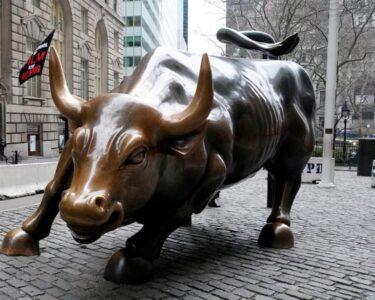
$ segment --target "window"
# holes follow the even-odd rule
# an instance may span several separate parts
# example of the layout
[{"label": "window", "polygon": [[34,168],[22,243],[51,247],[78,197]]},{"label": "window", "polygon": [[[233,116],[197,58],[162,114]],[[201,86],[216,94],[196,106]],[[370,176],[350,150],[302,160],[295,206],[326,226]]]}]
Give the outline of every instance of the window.
[{"label": "window", "polygon": [[325,105],[325,90],[321,90],[319,93],[320,97],[319,96],[320,100],[320,105],[323,106]]},{"label": "window", "polygon": [[27,125],[27,131],[28,151],[28,155],[31,156],[37,156],[41,155],[41,146],[40,148],[41,142],[41,124],[37,123],[30,123],[28,124]]},{"label": "window", "polygon": [[362,112],[362,118],[366,120],[373,120],[374,118],[374,112],[370,111],[365,111],[367,112]]},{"label": "window", "polygon": [[134,58],[134,66],[138,66],[139,63],[141,59],[141,57],[137,56],[135,57]]},{"label": "window", "polygon": [[81,31],[86,34],[88,34],[88,10],[82,7],[81,10]]},{"label": "window", "polygon": [[115,51],[119,51],[119,34],[116,30],[114,33],[114,49]]},{"label": "window", "polygon": [[133,65],[133,57],[126,57],[126,67],[132,67]]},{"label": "window", "polygon": [[139,36],[135,36],[134,39],[134,46],[136,47],[140,47],[141,45],[141,37]]},{"label": "window", "polygon": [[125,38],[125,47],[133,47],[134,43],[133,42],[133,36],[129,36]]},{"label": "window", "polygon": [[[27,96],[40,98],[41,96],[41,76],[35,76],[26,81],[26,94]],[[27,57],[31,56],[38,46],[38,42],[32,39],[27,39],[27,47],[26,54],[27,52]]]},{"label": "window", "polygon": [[40,0],[28,0],[27,2],[34,6],[38,8],[40,8]]},{"label": "window", "polygon": [[139,16],[134,16],[134,25],[132,26],[141,26],[141,17]]},{"label": "window", "polygon": [[97,27],[96,31],[95,42],[96,51],[95,64],[95,92],[96,96],[98,96],[102,94],[102,79],[101,75],[102,71],[102,49],[101,36],[99,28]]},{"label": "window", "polygon": [[120,83],[119,80],[119,73],[118,72],[114,72],[114,86],[115,88],[118,87],[119,83]]},{"label": "window", "polygon": [[117,0],[113,0],[113,9],[116,13],[117,11]]},{"label": "window", "polygon": [[86,99],[90,98],[89,97],[89,85],[88,76],[89,72],[88,65],[88,60],[84,59],[81,59],[80,73],[81,85],[81,95],[80,93],[81,98]]},{"label": "window", "polygon": [[126,22],[126,26],[131,27],[133,26],[133,16],[129,16],[131,17],[126,17],[125,24]]},{"label": "window", "polygon": [[140,47],[141,45],[141,37],[139,36],[129,36],[125,38],[125,41],[124,46],[127,47]]},{"label": "window", "polygon": [[58,0],[53,0],[52,4],[51,19],[51,23],[55,29],[56,30],[61,30],[62,32],[64,23],[63,20],[63,14],[62,9]]},{"label": "window", "polygon": [[55,30],[54,36],[52,44],[56,49],[58,53],[63,64],[65,63],[64,54],[64,21],[62,9],[58,0],[53,0],[52,4],[51,17],[51,23],[53,27]]},{"label": "window", "polygon": [[130,27],[137,26],[141,26],[141,17],[139,16],[127,16],[125,20],[126,26]]}]

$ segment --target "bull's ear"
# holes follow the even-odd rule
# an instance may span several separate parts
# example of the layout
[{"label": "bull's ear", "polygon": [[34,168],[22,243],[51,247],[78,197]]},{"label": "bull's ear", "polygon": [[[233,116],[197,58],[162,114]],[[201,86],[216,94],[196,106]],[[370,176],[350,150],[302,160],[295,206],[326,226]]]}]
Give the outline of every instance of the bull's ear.
[{"label": "bull's ear", "polygon": [[213,85],[212,74],[209,59],[207,54],[204,54],[201,61],[200,70],[195,94],[190,104],[182,111],[171,115],[163,119],[163,130],[166,136],[177,137],[187,135],[204,125],[207,121],[207,117],[209,116],[213,102]]},{"label": "bull's ear", "polygon": [[206,133],[206,130],[207,126],[205,125],[200,128],[188,134],[179,137],[168,139],[167,142],[168,152],[173,155],[176,156],[184,156],[188,154],[195,148],[198,146],[204,137]]}]

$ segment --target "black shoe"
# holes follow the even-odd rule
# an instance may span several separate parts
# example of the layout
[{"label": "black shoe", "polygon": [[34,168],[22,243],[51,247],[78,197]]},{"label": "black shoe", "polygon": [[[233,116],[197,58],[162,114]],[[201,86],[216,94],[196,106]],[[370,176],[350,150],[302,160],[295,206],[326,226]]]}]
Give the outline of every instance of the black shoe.
[{"label": "black shoe", "polygon": [[218,207],[222,207],[216,203],[215,198],[211,200],[210,200],[208,204],[208,207],[217,208]]}]

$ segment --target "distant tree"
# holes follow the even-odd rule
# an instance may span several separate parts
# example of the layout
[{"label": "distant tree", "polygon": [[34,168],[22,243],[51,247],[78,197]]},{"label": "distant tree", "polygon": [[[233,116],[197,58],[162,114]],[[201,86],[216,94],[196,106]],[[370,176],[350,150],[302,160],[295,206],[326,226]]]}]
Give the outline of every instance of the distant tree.
[{"label": "distant tree", "polygon": [[[215,2],[220,1],[226,3],[227,11],[227,26],[239,30],[260,30],[270,34],[279,41],[296,32],[299,34],[301,41],[296,50],[287,56],[288,60],[293,60],[302,65],[308,70],[317,90],[325,90],[326,80],[326,60],[328,40],[328,25],[329,1],[322,0],[208,0]],[[375,0],[341,0],[339,6],[338,60],[336,68],[337,74],[337,88],[336,105],[340,106],[345,100],[349,102],[358,115],[362,115],[362,110],[365,106],[358,103],[359,96],[364,96],[374,84],[373,80],[375,55]],[[255,56],[251,51],[237,50],[240,56]],[[236,52],[235,47],[227,46],[227,53],[232,55]]]}]

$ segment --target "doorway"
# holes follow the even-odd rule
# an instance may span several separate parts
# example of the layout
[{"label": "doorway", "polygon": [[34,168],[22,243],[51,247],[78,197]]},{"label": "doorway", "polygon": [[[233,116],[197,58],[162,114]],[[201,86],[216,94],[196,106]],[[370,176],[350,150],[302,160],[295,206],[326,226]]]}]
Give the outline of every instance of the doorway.
[{"label": "doorway", "polygon": [[41,140],[41,124],[28,124],[27,127],[27,133],[28,151],[28,155],[31,156],[40,156],[41,154],[41,146],[40,148]]}]

